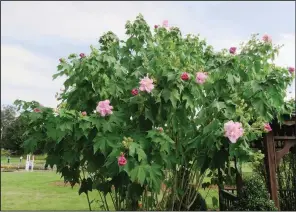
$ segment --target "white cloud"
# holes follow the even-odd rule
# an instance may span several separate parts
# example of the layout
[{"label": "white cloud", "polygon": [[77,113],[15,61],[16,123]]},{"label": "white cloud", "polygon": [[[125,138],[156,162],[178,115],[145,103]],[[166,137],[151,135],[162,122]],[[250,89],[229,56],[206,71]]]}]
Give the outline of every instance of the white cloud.
[{"label": "white cloud", "polygon": [[280,39],[275,43],[279,45],[284,45],[280,50],[279,56],[278,57],[275,62],[277,64],[281,66],[286,66],[286,67],[290,66],[295,67],[295,34],[281,34],[280,37]]},{"label": "white cloud", "polygon": [[56,106],[56,101],[54,95],[56,90],[58,91],[62,84],[62,79],[58,80],[52,81],[52,75],[56,72],[56,68],[57,62],[49,58],[45,57],[38,56],[18,46],[5,45],[1,45],[1,97],[2,101],[7,102],[12,102],[16,99],[20,99],[29,101],[36,100],[45,105]]},{"label": "white cloud", "polygon": [[[151,27],[155,24],[161,24],[162,20],[169,20],[170,25],[181,27],[183,34],[192,33],[196,34],[198,33],[207,38],[208,43],[212,45],[217,49],[233,46],[238,46],[240,42],[249,38],[240,36],[236,32],[237,29],[226,27],[222,19],[216,27],[207,22],[213,15],[210,8],[220,6],[221,2],[196,2],[194,7],[191,8],[188,2],[157,2],[152,2],[5,2],[1,2],[1,36],[22,40],[22,41],[40,39],[44,37],[61,38],[66,38],[68,42],[86,45],[94,44],[94,40],[98,39],[101,34],[109,30],[113,31],[122,39],[125,31],[124,27],[127,20],[134,20],[139,13],[143,14],[145,19]],[[52,76],[56,71],[56,66],[58,62],[59,48],[51,50],[56,53],[56,59],[38,55],[25,49],[21,46],[5,45],[1,44],[1,62],[2,70],[1,89],[2,101],[11,102],[18,98],[26,100],[36,100],[45,105],[56,106],[56,101],[54,95],[59,89],[62,84],[62,80],[52,81]],[[282,34],[276,42],[285,45],[282,49],[276,63],[285,66],[295,66],[295,34]],[[295,86],[288,89],[294,93],[289,95],[295,95]]]},{"label": "white cloud", "polygon": [[121,36],[124,34],[124,26],[127,20],[133,20],[141,12],[151,25],[158,23],[165,19],[169,19],[173,22],[177,22],[178,18],[183,16],[181,15],[186,13],[186,8],[174,6],[176,4],[171,2],[169,7],[167,2],[8,2],[2,5],[1,14],[1,21],[2,35],[7,36],[14,36],[20,31],[22,31],[22,35],[28,39],[45,35],[52,35],[85,41],[91,39],[96,39],[104,32],[111,30]]}]

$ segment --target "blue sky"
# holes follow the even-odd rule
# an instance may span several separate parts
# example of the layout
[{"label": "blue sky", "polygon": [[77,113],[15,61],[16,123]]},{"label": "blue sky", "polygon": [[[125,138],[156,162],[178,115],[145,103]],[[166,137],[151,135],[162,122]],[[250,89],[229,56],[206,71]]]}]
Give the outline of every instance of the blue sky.
[{"label": "blue sky", "polygon": [[[166,18],[171,26],[179,26],[184,34],[190,33],[199,34],[218,50],[232,46],[238,46],[239,43],[248,39],[252,33],[269,34],[272,38],[274,43],[284,44],[276,63],[283,66],[295,66],[295,2],[286,2],[282,1],[268,2],[251,1],[247,2],[215,2],[211,1],[205,2],[124,2],[62,2],[58,1],[40,2],[1,2],[1,104],[10,104],[17,98],[25,100],[36,100],[45,105],[55,107],[57,103],[54,96],[62,88],[63,79],[52,81],[52,76],[55,72],[60,57],[65,57],[71,53],[89,52],[89,46],[92,44],[96,45],[99,37],[105,32],[110,30],[116,33],[120,38],[124,38],[124,25],[127,20],[133,20],[139,13],[143,14],[149,25],[161,24]],[[289,96],[295,96],[295,85],[292,85],[287,92]]]}]

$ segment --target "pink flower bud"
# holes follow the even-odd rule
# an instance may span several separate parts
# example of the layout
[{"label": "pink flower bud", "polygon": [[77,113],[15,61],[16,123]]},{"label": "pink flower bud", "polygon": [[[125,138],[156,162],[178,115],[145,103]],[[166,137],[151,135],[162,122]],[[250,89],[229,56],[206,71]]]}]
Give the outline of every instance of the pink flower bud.
[{"label": "pink flower bud", "polygon": [[85,54],[84,53],[80,53],[80,57],[83,58],[85,57]]},{"label": "pink flower bud", "polygon": [[231,47],[229,50],[229,51],[231,54],[235,54],[236,52],[236,47]]},{"label": "pink flower bud", "polygon": [[83,111],[81,114],[84,116],[87,116],[87,112]]},{"label": "pink flower bud", "polygon": [[126,165],[127,161],[124,155],[125,154],[121,154],[121,155],[118,159],[118,164],[119,166],[123,166]]},{"label": "pink flower bud", "polygon": [[185,81],[189,80],[189,74],[187,72],[183,72],[181,75],[181,79]]},{"label": "pink flower bud", "polygon": [[138,95],[139,91],[138,93],[138,89],[135,88],[134,90],[133,88],[131,92],[132,94],[134,96]]},{"label": "pink flower bud", "polygon": [[272,42],[272,40],[270,36],[266,34],[262,37],[262,40],[265,42]]},{"label": "pink flower bud", "polygon": [[34,112],[38,113],[42,111],[41,110],[37,108],[34,108]]},{"label": "pink flower bud", "polygon": [[164,20],[162,25],[164,25],[162,26],[167,28],[169,24],[168,25],[168,20]]},{"label": "pink flower bud", "polygon": [[288,70],[291,74],[292,73],[295,71],[295,68],[293,67],[289,67]]},{"label": "pink flower bud", "polygon": [[267,133],[268,132],[272,131],[272,129],[270,125],[268,124],[270,123],[265,123],[264,125],[264,129]]},{"label": "pink flower bud", "polygon": [[154,28],[157,29],[158,27],[158,25],[154,25]]},{"label": "pink flower bud", "polygon": [[163,132],[163,128],[161,127],[158,128],[159,132]]}]

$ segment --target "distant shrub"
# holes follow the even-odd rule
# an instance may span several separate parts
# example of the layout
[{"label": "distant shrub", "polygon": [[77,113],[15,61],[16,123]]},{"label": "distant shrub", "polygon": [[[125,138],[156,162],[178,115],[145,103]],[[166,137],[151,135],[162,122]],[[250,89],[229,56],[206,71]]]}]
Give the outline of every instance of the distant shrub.
[{"label": "distant shrub", "polygon": [[241,211],[277,211],[277,209],[275,206],[273,201],[269,199],[269,194],[266,187],[264,182],[259,178],[256,176],[252,176],[251,178],[247,178],[244,182],[244,184],[241,196],[238,199],[233,205],[231,209],[231,210],[236,211],[234,210]]}]

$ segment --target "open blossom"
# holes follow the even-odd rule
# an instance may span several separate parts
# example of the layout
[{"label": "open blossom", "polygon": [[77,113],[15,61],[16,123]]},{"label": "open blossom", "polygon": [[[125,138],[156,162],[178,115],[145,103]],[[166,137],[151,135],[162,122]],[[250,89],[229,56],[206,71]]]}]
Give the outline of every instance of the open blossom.
[{"label": "open blossom", "polygon": [[167,28],[168,26],[168,20],[164,20],[162,25],[164,25],[162,26]]},{"label": "open blossom", "polygon": [[181,75],[181,79],[185,81],[189,80],[189,74],[187,72],[183,72]]},{"label": "open blossom", "polygon": [[120,158],[119,156],[118,159],[118,164],[119,166],[123,166],[126,165],[127,161],[127,160],[124,155],[125,154],[121,154]]},{"label": "open blossom", "polygon": [[140,85],[139,89],[142,91],[145,91],[149,93],[154,89],[153,79],[151,79],[147,76],[145,77],[140,81]]},{"label": "open blossom", "polygon": [[270,125],[268,124],[270,123],[265,123],[264,125],[264,129],[267,133],[268,132],[272,131],[272,129]]},{"label": "open blossom", "polygon": [[106,117],[104,116],[109,115],[113,113],[112,111],[113,107],[114,106],[110,106],[110,101],[108,100],[103,100],[105,101],[100,101],[97,106],[96,109],[97,113],[98,111],[102,117]]},{"label": "open blossom", "polygon": [[270,36],[266,34],[262,37],[262,40],[265,42],[271,42],[272,40]]},{"label": "open blossom", "polygon": [[236,47],[231,47],[229,50],[229,51],[231,54],[235,54],[236,52]]},{"label": "open blossom", "polygon": [[295,68],[293,67],[289,67],[288,70],[291,74],[292,73],[295,71]]},{"label": "open blossom", "polygon": [[205,73],[203,72],[199,72],[197,73],[196,74],[196,81],[198,84],[202,84],[205,83],[205,82],[208,77],[209,76]]},{"label": "open blossom", "polygon": [[225,137],[229,137],[228,138],[232,143],[236,143],[236,142],[239,138],[243,136],[244,131],[242,127],[242,124],[238,122],[228,121],[228,122],[224,124]]},{"label": "open blossom", "polygon": [[34,108],[34,112],[39,113],[37,112],[41,112],[41,110],[37,108]]},{"label": "open blossom", "polygon": [[84,116],[87,116],[87,112],[85,111],[84,110],[81,114]]},{"label": "open blossom", "polygon": [[135,96],[138,95],[138,89],[134,88],[136,89],[132,89],[131,93],[133,93],[131,94]]}]

